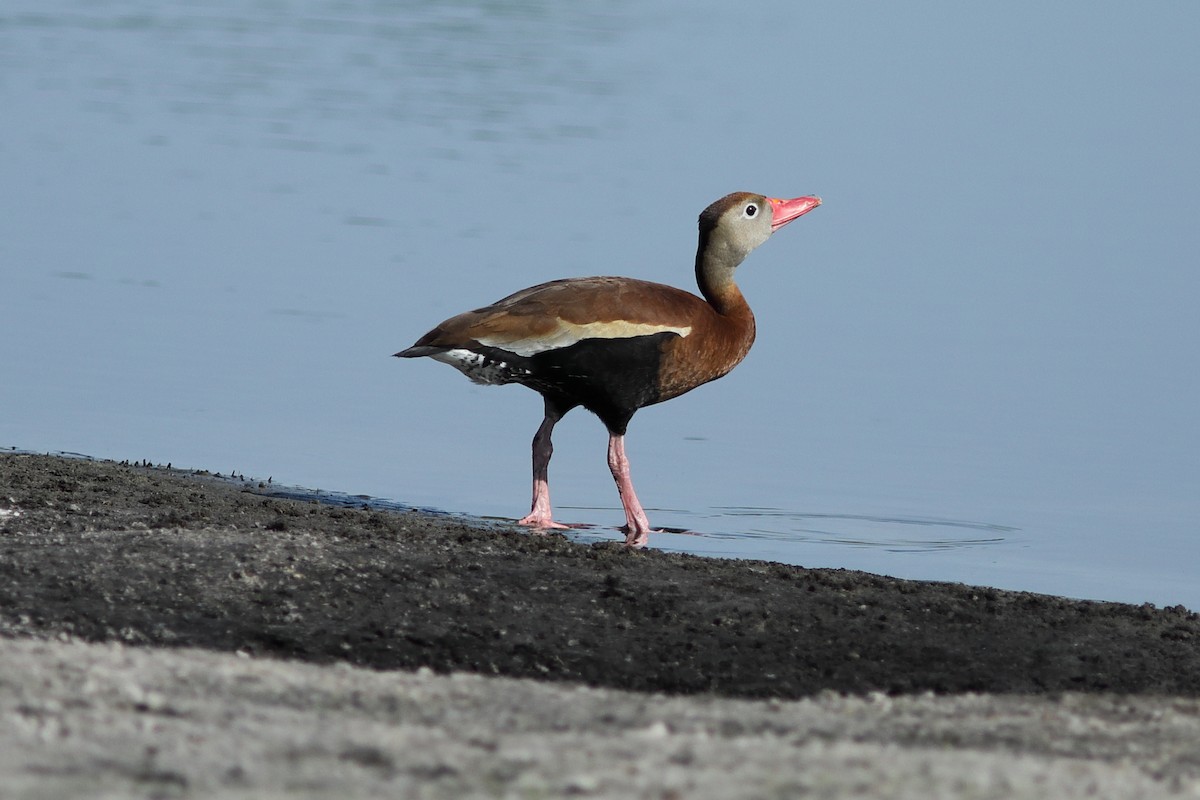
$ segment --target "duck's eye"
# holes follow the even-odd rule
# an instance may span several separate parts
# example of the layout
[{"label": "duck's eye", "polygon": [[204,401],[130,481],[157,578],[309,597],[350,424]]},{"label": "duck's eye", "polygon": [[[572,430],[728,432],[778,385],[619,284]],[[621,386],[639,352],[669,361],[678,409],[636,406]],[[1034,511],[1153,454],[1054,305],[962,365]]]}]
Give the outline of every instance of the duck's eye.
[{"label": "duck's eye", "polygon": [[744,217],[751,218],[755,217],[758,212],[758,207],[755,203],[751,203],[746,206],[744,210]]}]

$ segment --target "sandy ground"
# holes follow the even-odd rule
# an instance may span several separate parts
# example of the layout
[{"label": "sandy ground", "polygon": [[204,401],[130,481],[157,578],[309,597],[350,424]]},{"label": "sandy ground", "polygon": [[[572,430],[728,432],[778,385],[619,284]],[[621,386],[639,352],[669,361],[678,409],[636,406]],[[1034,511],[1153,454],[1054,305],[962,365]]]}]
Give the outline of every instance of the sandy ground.
[{"label": "sandy ground", "polygon": [[437,516],[325,505],[266,494],[273,488],[133,465],[0,453],[0,797],[758,797],[1200,797],[1200,616],[1182,608],[1135,607],[752,562],[727,562],[566,541]]}]

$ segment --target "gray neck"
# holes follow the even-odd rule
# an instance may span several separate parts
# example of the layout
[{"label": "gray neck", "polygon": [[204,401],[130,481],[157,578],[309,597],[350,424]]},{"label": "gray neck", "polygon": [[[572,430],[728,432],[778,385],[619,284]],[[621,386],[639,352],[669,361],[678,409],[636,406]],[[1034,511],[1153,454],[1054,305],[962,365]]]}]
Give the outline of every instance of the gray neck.
[{"label": "gray neck", "polygon": [[713,241],[706,232],[701,235],[696,257],[696,280],[703,297],[719,312],[724,313],[729,302],[740,295],[733,278],[736,269],[746,255],[726,241],[720,239]]}]

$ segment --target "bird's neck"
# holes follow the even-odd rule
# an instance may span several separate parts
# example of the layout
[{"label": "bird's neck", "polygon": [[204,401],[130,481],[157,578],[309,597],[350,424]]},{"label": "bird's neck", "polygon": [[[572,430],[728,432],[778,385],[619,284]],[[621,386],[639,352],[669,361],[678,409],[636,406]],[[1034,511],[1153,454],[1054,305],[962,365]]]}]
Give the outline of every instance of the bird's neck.
[{"label": "bird's neck", "polygon": [[734,273],[744,256],[725,243],[710,241],[707,236],[701,238],[697,252],[695,269],[697,283],[702,295],[718,314],[725,316],[735,316],[748,315],[750,311],[747,302],[733,279]]}]

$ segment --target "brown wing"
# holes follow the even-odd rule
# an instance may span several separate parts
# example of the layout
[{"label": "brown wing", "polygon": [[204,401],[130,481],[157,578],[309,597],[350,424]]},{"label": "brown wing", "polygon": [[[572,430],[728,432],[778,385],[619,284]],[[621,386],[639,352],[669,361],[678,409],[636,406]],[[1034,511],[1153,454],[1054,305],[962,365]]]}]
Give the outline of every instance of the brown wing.
[{"label": "brown wing", "polygon": [[458,315],[443,322],[419,340],[414,347],[469,347],[480,344],[526,355],[569,346],[583,339],[597,338],[612,339],[671,332],[686,337],[701,318],[712,313],[711,307],[699,297],[674,287],[629,278],[598,277],[558,280],[525,289],[488,306]]}]

